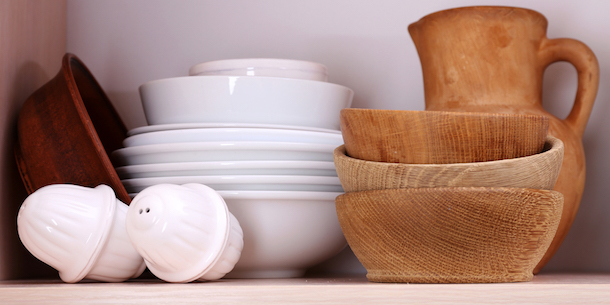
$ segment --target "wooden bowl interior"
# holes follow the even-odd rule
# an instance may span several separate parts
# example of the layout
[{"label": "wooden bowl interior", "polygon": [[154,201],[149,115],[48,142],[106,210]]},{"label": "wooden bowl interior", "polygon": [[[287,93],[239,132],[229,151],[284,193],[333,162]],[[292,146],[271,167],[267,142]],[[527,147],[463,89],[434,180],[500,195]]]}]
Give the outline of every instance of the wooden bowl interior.
[{"label": "wooden bowl interior", "polygon": [[[86,110],[85,114],[90,118],[84,117],[84,121],[90,121],[94,128],[94,133],[98,136],[107,155],[116,150],[123,147],[122,142],[126,138],[127,130],[119,116],[116,112],[106,94],[85,66],[78,59],[70,58],[70,65],[73,78],[81,100]],[[75,100],[76,105],[80,104]]]},{"label": "wooden bowl interior", "polygon": [[543,149],[549,125],[548,118],[537,115],[482,113],[430,111],[407,111],[347,108],[341,111],[341,128],[347,153],[350,157],[370,161],[421,164],[440,164],[489,161],[522,157],[538,153]]}]

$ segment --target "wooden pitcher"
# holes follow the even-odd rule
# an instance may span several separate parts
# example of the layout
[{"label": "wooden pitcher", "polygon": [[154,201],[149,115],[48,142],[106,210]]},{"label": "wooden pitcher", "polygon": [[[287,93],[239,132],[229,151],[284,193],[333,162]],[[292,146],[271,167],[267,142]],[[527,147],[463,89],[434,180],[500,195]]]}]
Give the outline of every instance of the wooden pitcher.
[{"label": "wooden pitcher", "polygon": [[[437,12],[426,16],[409,26],[409,32],[417,49],[422,64],[426,110],[538,114],[548,116],[550,121],[549,133],[565,143],[565,152],[561,171],[554,189],[565,196],[563,212],[557,233],[548,250],[533,272],[537,273],[546,264],[558,249],[571,227],[579,206],[585,184],[585,160],[582,138],[597,93],[599,80],[599,66],[595,55],[584,43],[571,39],[550,39],[546,37],[547,20],[542,14],[531,10],[509,7],[464,7]],[[551,64],[560,61],[566,61],[574,65],[578,74],[578,88],[573,108],[566,119],[562,120],[545,111],[542,106],[542,90],[544,69]]]}]

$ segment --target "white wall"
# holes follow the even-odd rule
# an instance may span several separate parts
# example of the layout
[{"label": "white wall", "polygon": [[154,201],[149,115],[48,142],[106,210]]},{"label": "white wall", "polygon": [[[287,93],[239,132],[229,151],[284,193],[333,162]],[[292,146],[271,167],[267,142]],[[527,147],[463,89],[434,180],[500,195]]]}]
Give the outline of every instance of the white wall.
[{"label": "white wall", "polygon": [[[498,1],[434,0],[423,1],[405,0],[301,0],[240,0],[208,1],[182,0],[164,1],[141,0],[119,1],[68,0],[68,37],[67,50],[79,56],[91,70],[111,98],[129,128],[146,125],[137,90],[139,85],[150,80],[187,75],[190,66],[201,62],[226,58],[269,57],[309,60],[325,64],[330,71],[329,81],[350,87],[355,91],[353,107],[414,110],[424,110],[423,86],[419,59],[406,27],[431,12],[454,7],[476,5],[505,5],[525,7],[539,11],[549,19],[548,38],[568,37],[582,40],[597,54],[602,72],[599,94],[583,140],[587,158],[587,182],[579,213],[565,242],[545,270],[610,271],[610,221],[610,205],[605,202],[610,196],[610,163],[605,152],[610,150],[610,135],[606,117],[610,115],[608,81],[604,73],[610,64],[610,42],[608,38],[610,2],[603,0],[549,0],[545,1],[525,0]],[[544,91],[544,106],[553,114],[563,118],[570,111],[575,92],[576,75],[573,68],[564,62],[547,68]],[[358,272],[365,271],[350,252],[344,252],[341,257],[325,265],[324,270]]]}]

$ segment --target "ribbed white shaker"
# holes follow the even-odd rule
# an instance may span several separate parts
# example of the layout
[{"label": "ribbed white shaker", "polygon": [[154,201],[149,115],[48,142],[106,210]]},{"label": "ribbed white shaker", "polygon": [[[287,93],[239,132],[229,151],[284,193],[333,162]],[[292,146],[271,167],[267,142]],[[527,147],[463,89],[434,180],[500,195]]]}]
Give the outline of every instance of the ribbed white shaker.
[{"label": "ribbed white shaker", "polygon": [[146,268],[142,258],[130,243],[125,227],[127,205],[116,199],[113,189],[103,184],[93,188],[64,184],[56,184],[42,187],[27,197],[20,208],[17,221],[19,237],[26,248],[38,259],[58,270],[60,278],[64,281],[70,283],[78,282],[84,278],[109,282],[119,282],[139,276]]},{"label": "ribbed white shaker", "polygon": [[204,185],[192,183],[183,185],[161,184],[149,187],[140,192],[133,200],[128,210],[126,223],[127,231],[134,247],[141,254],[152,273],[161,279],[170,282],[188,282],[196,280],[217,280],[232,270],[239,259],[243,248],[243,233],[238,221],[229,211],[222,197],[214,190]]}]

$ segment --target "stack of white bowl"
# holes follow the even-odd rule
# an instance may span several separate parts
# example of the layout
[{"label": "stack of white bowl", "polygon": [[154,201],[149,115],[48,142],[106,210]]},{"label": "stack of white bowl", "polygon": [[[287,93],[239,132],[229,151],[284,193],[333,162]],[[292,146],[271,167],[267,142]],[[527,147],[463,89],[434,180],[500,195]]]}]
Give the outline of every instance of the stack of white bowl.
[{"label": "stack of white bowl", "polygon": [[241,259],[229,277],[294,277],[302,275],[306,269],[331,257],[340,251],[346,244],[336,216],[334,198],[343,192],[333,161],[333,150],[344,142],[339,129],[339,111],[351,105],[353,93],[349,88],[327,82],[326,67],[318,63],[276,59],[241,59],[207,62],[191,67],[190,76],[156,80],[141,85],[140,92],[144,110],[149,125],[130,130],[122,148],[111,154],[116,169],[127,191],[134,195],[149,186],[166,183],[174,184],[201,183],[213,188],[223,196],[230,210],[240,222],[244,231],[244,248]]}]

